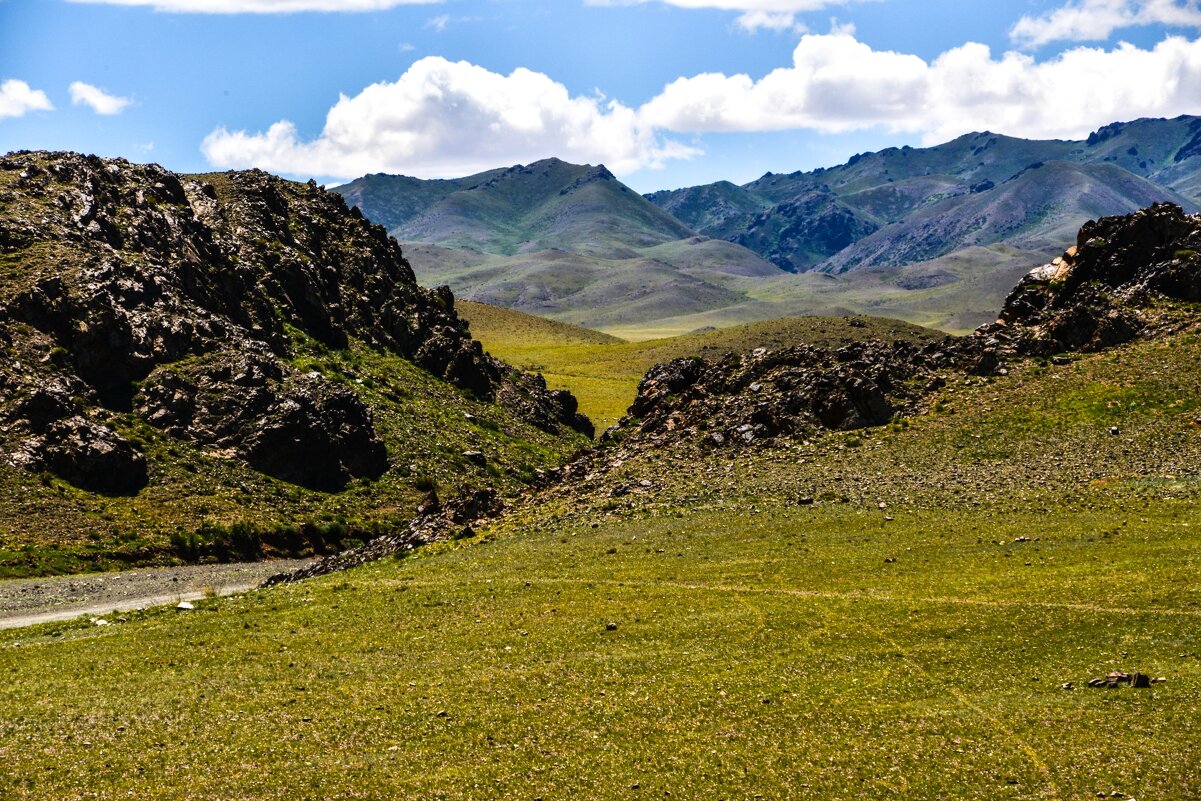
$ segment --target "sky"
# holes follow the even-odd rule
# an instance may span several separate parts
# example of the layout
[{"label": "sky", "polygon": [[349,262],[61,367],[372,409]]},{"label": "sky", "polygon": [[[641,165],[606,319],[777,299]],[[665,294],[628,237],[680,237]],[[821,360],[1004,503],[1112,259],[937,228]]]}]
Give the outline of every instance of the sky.
[{"label": "sky", "polygon": [[982,129],[1026,138],[1079,138],[1112,121],[1201,113],[1201,0],[481,0],[0,0],[0,153],[20,149],[75,150],[192,172],[258,167],[284,176],[332,185],[375,171],[432,178],[455,177],[553,156],[577,163],[604,164],[642,192],[837,165],[856,153],[892,146],[935,144]]}]

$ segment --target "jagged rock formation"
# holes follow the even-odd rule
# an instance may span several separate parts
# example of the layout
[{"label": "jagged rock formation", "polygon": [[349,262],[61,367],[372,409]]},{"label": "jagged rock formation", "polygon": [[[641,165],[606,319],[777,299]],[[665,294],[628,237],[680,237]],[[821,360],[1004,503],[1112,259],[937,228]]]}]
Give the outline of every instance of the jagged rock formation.
[{"label": "jagged rock formation", "polygon": [[420,288],[396,241],[316,184],[294,184],[257,171],[186,178],[157,167],[67,153],[19,153],[0,160],[0,362],[0,455],[11,464],[52,472],[86,490],[132,494],[147,482],[145,460],[135,447],[102,421],[113,412],[129,413],[174,436],[241,459],[261,472],[315,489],[336,490],[352,478],[379,476],[389,465],[370,410],[356,394],[316,373],[304,374],[291,364],[295,337],[306,337],[338,350],[354,340],[404,358],[483,400],[501,403],[543,430],[591,430],[568,393],[548,393],[540,377],[521,374],[485,354],[456,314],[450,290]]},{"label": "jagged rock formation", "polygon": [[750,354],[729,354],[719,362],[695,358],[677,360],[654,367],[640,384],[636,400],[612,437],[633,429],[638,437],[662,441],[699,438],[702,445],[712,448],[750,444],[779,437],[805,436],[821,429],[848,430],[883,425],[896,415],[910,411],[929,391],[940,386],[946,372],[963,369],[978,374],[992,373],[1003,360],[1003,347],[1000,341],[968,338],[919,347],[909,343],[860,343],[834,350],[798,345],[777,351],[758,349]]},{"label": "jagged rock formation", "polygon": [[630,444],[693,440],[708,448],[750,444],[779,437],[803,436],[817,430],[849,430],[886,424],[896,415],[910,413],[953,372],[983,376],[1005,371],[1008,360],[1024,356],[1045,356],[1070,351],[1092,351],[1127,342],[1137,336],[1198,322],[1197,311],[1184,304],[1201,302],[1201,216],[1186,216],[1179,206],[1160,204],[1125,217],[1111,217],[1088,223],[1080,231],[1077,245],[1052,263],[1033,270],[1011,294],[998,321],[965,338],[952,338],[920,348],[908,343],[861,343],[833,351],[805,346],[727,356],[723,360],[681,359],[654,367],[643,380],[628,416],[607,436]]},{"label": "jagged rock formation", "polygon": [[1165,313],[1163,301],[1201,302],[1201,217],[1186,215],[1178,205],[1159,204],[1127,216],[1109,217],[1087,223],[1080,231],[1077,244],[1051,263],[1035,269],[1017,286],[1007,300],[997,325],[985,327],[984,333],[995,335],[1015,326],[1021,352],[1044,355],[1067,351],[1093,351],[1130,341],[1142,331],[1169,324],[1179,316]]}]

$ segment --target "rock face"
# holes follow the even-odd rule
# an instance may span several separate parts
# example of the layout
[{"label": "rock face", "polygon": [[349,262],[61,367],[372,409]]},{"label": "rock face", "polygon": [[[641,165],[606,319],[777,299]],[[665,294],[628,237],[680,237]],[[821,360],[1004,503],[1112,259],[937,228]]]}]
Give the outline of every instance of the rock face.
[{"label": "rock face", "polygon": [[170,434],[235,456],[262,472],[315,489],[336,490],[352,478],[378,476],[389,466],[369,409],[352,391],[317,374],[303,374],[292,365],[297,335],[338,350],[354,340],[404,358],[485,401],[501,403],[544,431],[592,430],[570,397],[487,356],[455,313],[451,291],[421,289],[394,239],[314,183],[294,184],[255,170],[187,179],[157,167],[67,153],[20,153],[0,159],[0,300],[0,457],[31,469],[48,470],[83,488],[102,492],[133,493],[146,483],[145,458],[103,420],[115,413],[131,414]]},{"label": "rock face", "polygon": [[1130,341],[1134,337],[1199,321],[1197,311],[1186,304],[1201,302],[1201,216],[1188,216],[1177,206],[1161,204],[1125,217],[1105,218],[1082,227],[1077,245],[1054,262],[1035,269],[1014,289],[997,323],[986,326],[970,336],[919,347],[906,343],[862,343],[832,351],[805,346],[727,356],[719,361],[680,359],[654,367],[641,382],[636,400],[611,437],[634,444],[693,439],[706,448],[744,446],[780,437],[798,437],[819,429],[848,430],[883,425],[897,414],[908,414],[944,383],[949,372],[983,377],[1004,370],[1006,361],[1023,356],[1046,356],[1067,351],[1093,351]]},{"label": "rock face", "polygon": [[316,489],[337,490],[353,477],[378,477],[389,467],[384,445],[375,437],[371,410],[349,390],[329,382],[317,373],[286,377],[277,361],[245,354],[222,355],[194,367],[158,369],[145,380],[136,399],[138,414],[155,426],[175,436],[220,449],[230,450],[257,470],[287,481]]},{"label": "rock face", "polygon": [[680,359],[654,367],[641,382],[636,400],[619,427],[659,441],[700,437],[702,446],[713,448],[748,445],[777,438],[802,436],[821,429],[848,430],[883,425],[899,413],[907,412],[934,386],[940,385],[940,373],[960,369],[981,373],[992,372],[1000,363],[1000,342],[947,340],[920,348],[909,343],[859,343],[834,350],[797,345],[777,351],[761,349],[745,355],[730,354],[716,363],[698,358]]},{"label": "rock face", "polygon": [[1008,326],[1019,328],[1022,351],[1042,355],[1068,351],[1093,351],[1130,341],[1141,332],[1168,321],[1160,308],[1164,301],[1201,302],[1201,218],[1185,214],[1177,205],[1159,204],[1127,216],[1103,218],[1081,227],[1076,246],[1050,264],[1034,269],[1015,289],[1005,303],[998,325],[985,327],[988,334]]},{"label": "rock face", "polygon": [[877,230],[879,226],[862,213],[842,203],[825,186],[773,206],[750,219],[745,229],[730,240],[758,253],[787,272],[803,272]]}]

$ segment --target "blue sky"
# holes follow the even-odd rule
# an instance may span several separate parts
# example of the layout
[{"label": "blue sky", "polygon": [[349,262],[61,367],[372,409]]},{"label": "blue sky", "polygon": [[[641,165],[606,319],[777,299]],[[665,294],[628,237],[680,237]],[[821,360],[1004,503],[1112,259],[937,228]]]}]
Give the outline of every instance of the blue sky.
[{"label": "blue sky", "polygon": [[604,162],[640,192],[834,164],[857,152],[895,145],[936,143],[975,129],[1032,137],[1076,137],[1116,119],[1201,113],[1201,11],[1196,0],[1019,0],[985,3],[956,0],[441,0],[0,0],[0,149],[70,149],[157,163],[187,172],[258,166],[289,176],[335,183],[368,172],[396,172],[427,177],[458,175],[554,155],[577,162]]}]

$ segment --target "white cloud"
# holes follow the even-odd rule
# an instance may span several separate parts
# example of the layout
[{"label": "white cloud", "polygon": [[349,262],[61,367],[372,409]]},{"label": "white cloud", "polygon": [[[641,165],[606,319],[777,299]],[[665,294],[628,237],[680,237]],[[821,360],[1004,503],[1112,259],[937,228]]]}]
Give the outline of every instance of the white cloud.
[{"label": "white cloud", "polygon": [[1130,27],[1160,24],[1175,27],[1201,27],[1201,11],[1196,0],[1073,0],[1062,7],[1037,17],[1023,16],[1010,31],[1010,37],[1014,42],[1026,47],[1036,47],[1055,41],[1103,41],[1110,38],[1114,31]]},{"label": "white cloud", "polygon": [[738,26],[748,31],[752,32],[762,29],[770,30],[779,32],[784,31],[791,31],[802,32],[806,30],[805,26],[797,21],[795,12],[777,12],[760,10],[744,12],[737,20]]},{"label": "white cloud", "polygon": [[34,90],[24,81],[13,79],[9,79],[0,83],[0,119],[11,117],[20,117],[31,111],[42,110],[53,110],[53,106],[45,93],[40,90]]},{"label": "white cloud", "polygon": [[101,115],[110,116],[119,114],[132,103],[131,99],[111,95],[99,88],[85,83],[76,81],[70,85],[69,90],[73,105],[85,105],[89,107],[96,113]]},{"label": "white cloud", "polygon": [[636,111],[615,101],[570,95],[566,87],[539,73],[520,68],[505,76],[468,63],[429,57],[416,61],[398,81],[373,84],[354,97],[343,96],[329,111],[320,137],[305,141],[291,122],[279,121],[261,133],[216,129],[202,142],[202,151],[213,166],[224,168],[258,167],[287,174],[349,178],[375,171],[401,172],[422,177],[462,175],[513,163],[534,161],[552,155],[576,162],[604,162],[615,171],[625,173],[697,154],[693,148],[665,139],[641,121]]},{"label": "white cloud", "polygon": [[404,5],[420,5],[440,3],[444,0],[70,0],[68,2],[148,7],[164,12],[229,14],[252,13],[335,12],[360,12],[385,10]]},{"label": "white cloud", "polygon": [[447,28],[451,21],[450,15],[443,14],[429,19],[425,24],[424,28],[431,28],[438,32],[443,32]]},{"label": "white cloud", "polygon": [[896,132],[922,133],[927,142],[939,142],[973,130],[989,130],[1032,138],[1077,138],[1105,123],[1142,116],[1170,116],[1201,111],[1201,42],[1170,36],[1149,51],[1125,43],[1111,50],[1080,47],[1041,62],[1021,53],[1009,52],[996,59],[985,44],[966,43],[928,62],[915,55],[875,50],[857,40],[848,29],[825,35],[804,35],[794,52],[792,66],[776,70],[757,80],[745,75],[704,74],[675,81],[638,111],[643,124],[657,130],[689,132],[807,129],[832,133],[880,126]]}]

